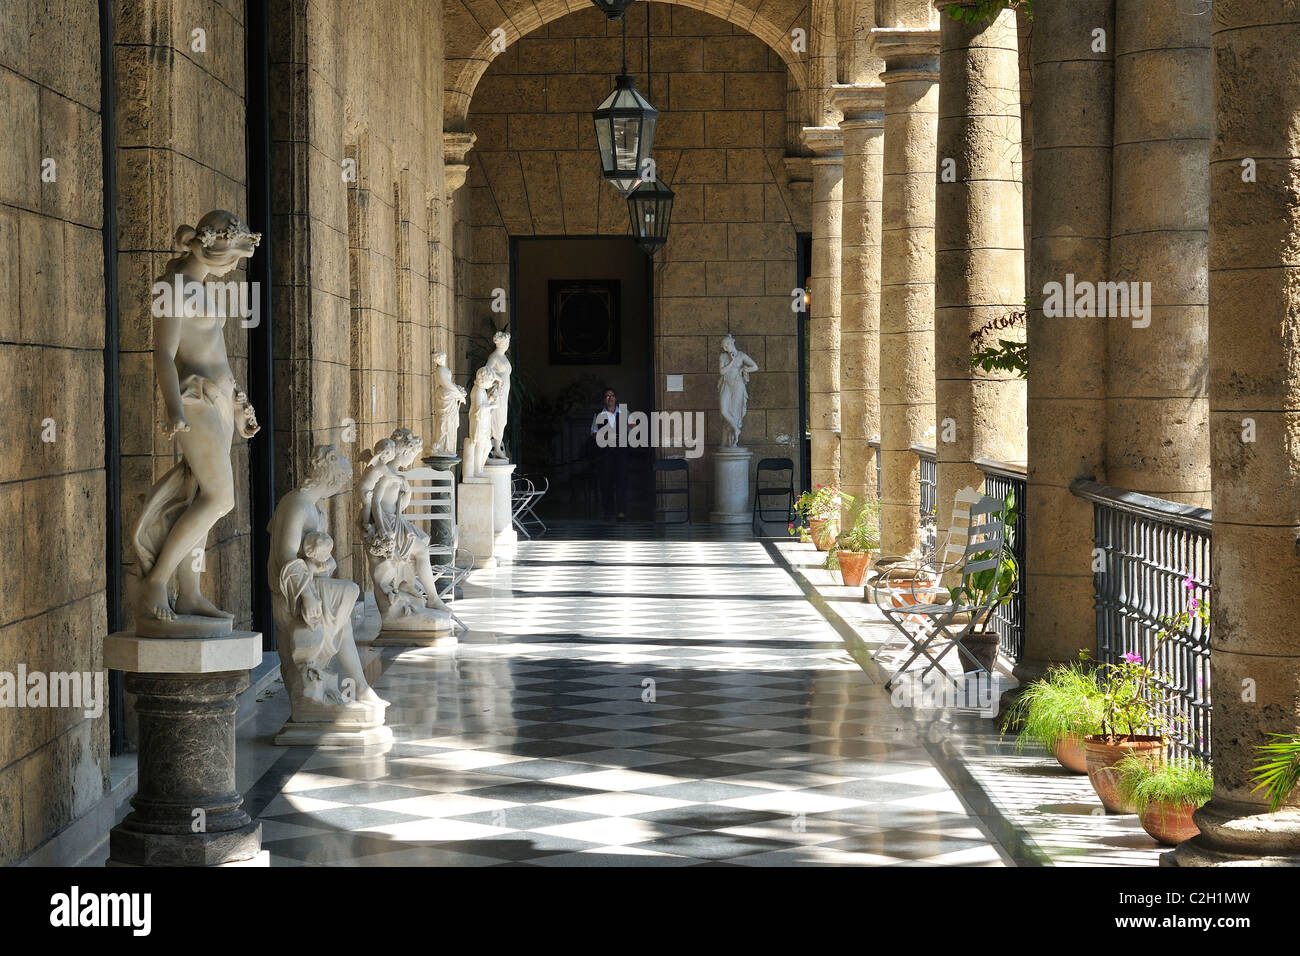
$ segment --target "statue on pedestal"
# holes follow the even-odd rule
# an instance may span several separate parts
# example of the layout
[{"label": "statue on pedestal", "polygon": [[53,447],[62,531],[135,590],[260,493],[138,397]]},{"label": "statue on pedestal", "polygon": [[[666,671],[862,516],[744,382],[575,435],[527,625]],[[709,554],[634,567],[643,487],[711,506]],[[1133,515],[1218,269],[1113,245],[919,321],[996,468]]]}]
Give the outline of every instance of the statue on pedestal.
[{"label": "statue on pedestal", "polygon": [[154,287],[154,368],[167,413],[161,431],[167,441],[175,440],[180,459],[151,489],[132,534],[140,578],[135,610],[137,633],[150,636],[203,636],[230,632],[233,615],[214,606],[200,591],[199,584],[208,534],[217,521],[234,508],[235,484],[229,452],[235,432],[250,439],[260,428],[245,393],[236,385],[228,360],[224,334],[232,287],[237,300],[248,298],[236,283],[207,282],[230,272],[253,253],[262,238],[232,213],[216,210],[204,215],[195,228],[184,224],[177,231],[173,245],[182,254],[170,261]]},{"label": "statue on pedestal", "polygon": [[487,480],[485,467],[492,446],[494,417],[500,402],[498,387],[499,380],[495,378],[488,367],[484,365],[477,372],[470,400],[469,435],[466,439],[462,466],[464,480]]},{"label": "statue on pedestal", "polygon": [[268,529],[272,538],[268,569],[282,674],[289,693],[293,723],[344,725],[360,729],[382,725],[387,703],[377,695],[366,680],[353,637],[351,615],[361,589],[352,581],[335,578],[336,562],[323,501],[350,488],[353,473],[349,460],[332,445],[317,447],[304,482],[280,500]]},{"label": "statue on pedestal", "polygon": [[506,354],[510,341],[510,334],[505,331],[497,331],[492,338],[496,349],[486,359],[485,367],[497,383],[495,401],[491,416],[491,458],[504,461],[508,459],[503,442],[509,407],[509,397],[511,385],[512,366]]},{"label": "statue on pedestal", "polygon": [[722,339],[722,353],[720,357],[720,371],[718,385],[721,414],[724,422],[722,445],[726,447],[738,447],[743,421],[747,411],[747,386],[750,373],[758,370],[757,364],[746,354],[738,350],[733,337],[729,334]]},{"label": "statue on pedestal", "polygon": [[410,468],[423,449],[422,440],[409,429],[399,428],[387,439],[377,443],[375,453],[363,474],[359,489],[361,508],[358,525],[367,554],[376,603],[382,618],[384,630],[431,631],[450,631],[451,616],[438,594],[430,554],[430,536],[403,515],[412,495],[409,482],[399,469]]},{"label": "statue on pedestal", "polygon": [[435,386],[434,391],[434,411],[435,431],[432,449],[435,454],[452,456],[456,454],[460,406],[467,401],[467,391],[454,383],[452,374],[447,365],[446,351],[438,350],[433,353]]}]

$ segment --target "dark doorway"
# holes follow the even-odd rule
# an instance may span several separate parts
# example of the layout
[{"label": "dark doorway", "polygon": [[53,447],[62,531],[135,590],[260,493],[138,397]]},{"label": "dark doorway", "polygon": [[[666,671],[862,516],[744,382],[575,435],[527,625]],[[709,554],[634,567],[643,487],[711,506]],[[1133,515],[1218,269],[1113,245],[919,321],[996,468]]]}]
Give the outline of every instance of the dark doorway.
[{"label": "dark doorway", "polygon": [[[512,353],[520,399],[519,473],[535,480],[546,478],[551,488],[537,510],[549,518],[597,518],[599,450],[590,431],[605,389],[612,387],[629,412],[654,411],[651,286],[648,259],[631,238],[624,236],[594,237],[514,237],[511,242],[512,290]],[[625,449],[626,517],[643,521],[653,517],[651,449]]]}]

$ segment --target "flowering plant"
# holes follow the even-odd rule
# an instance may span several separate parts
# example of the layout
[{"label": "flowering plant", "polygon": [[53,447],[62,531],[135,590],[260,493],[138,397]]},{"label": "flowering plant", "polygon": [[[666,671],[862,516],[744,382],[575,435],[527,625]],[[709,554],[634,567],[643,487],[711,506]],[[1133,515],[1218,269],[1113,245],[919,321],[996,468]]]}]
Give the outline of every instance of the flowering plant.
[{"label": "flowering plant", "polygon": [[[853,503],[852,497],[843,494],[837,487],[818,484],[814,489],[803,492],[795,501],[793,508],[795,514],[804,519],[838,517],[842,508]],[[790,533],[795,533],[796,525],[800,522],[792,522],[789,527]]]}]

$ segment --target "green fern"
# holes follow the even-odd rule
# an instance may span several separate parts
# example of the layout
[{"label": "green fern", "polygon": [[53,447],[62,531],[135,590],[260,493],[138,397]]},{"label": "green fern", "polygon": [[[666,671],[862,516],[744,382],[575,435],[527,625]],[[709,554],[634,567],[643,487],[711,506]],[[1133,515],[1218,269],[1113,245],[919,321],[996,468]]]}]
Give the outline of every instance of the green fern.
[{"label": "green fern", "polygon": [[1213,779],[1209,768],[1203,761],[1196,759],[1181,761],[1153,763],[1146,757],[1131,755],[1117,763],[1118,779],[1117,783],[1121,796],[1141,813],[1154,802],[1199,807],[1209,801],[1213,792]]},{"label": "green fern", "polygon": [[1001,732],[1008,733],[1014,726],[1020,728],[1016,741],[1017,752],[1021,752],[1031,744],[1039,744],[1049,751],[1057,744],[1070,737],[1080,737],[1101,732],[1100,688],[1092,670],[1081,662],[1068,665],[1053,667],[1043,678],[1028,685],[1007,714]]},{"label": "green fern", "polygon": [[1282,805],[1300,781],[1300,737],[1287,734],[1273,733],[1268,736],[1275,738],[1274,742],[1258,745],[1255,749],[1260,758],[1253,770],[1254,776],[1252,780],[1256,785],[1251,792],[1264,791],[1270,800],[1270,812],[1276,812]]}]

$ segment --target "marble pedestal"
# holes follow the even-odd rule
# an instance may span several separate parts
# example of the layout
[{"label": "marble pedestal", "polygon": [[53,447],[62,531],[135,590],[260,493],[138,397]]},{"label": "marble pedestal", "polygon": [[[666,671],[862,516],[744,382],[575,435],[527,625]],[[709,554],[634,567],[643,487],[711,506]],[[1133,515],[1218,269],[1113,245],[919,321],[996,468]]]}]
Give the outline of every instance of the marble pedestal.
[{"label": "marble pedestal", "polygon": [[474,479],[459,484],[457,494],[457,518],[460,546],[474,555],[474,568],[489,568],[496,567],[494,523],[494,485],[490,480]]},{"label": "marble pedestal", "polygon": [[492,518],[495,549],[511,547],[517,543],[517,534],[513,525],[512,502],[512,480],[515,464],[505,461],[489,459],[485,466],[485,470],[492,483],[493,491],[493,501]]},{"label": "marble pedestal", "polygon": [[421,459],[422,463],[436,470],[450,472],[454,473],[454,467],[461,462],[461,457],[453,453],[448,453],[436,452]]},{"label": "marble pedestal", "polygon": [[142,637],[131,631],[112,634],[105,641],[105,667],[125,671],[125,691],[135,696],[139,739],[137,792],[131,800],[133,811],[111,830],[109,866],[269,866],[269,853],[260,849],[261,826],[244,811],[235,775],[235,720],[237,695],[249,685],[249,671],[262,661],[262,635],[256,632],[232,631],[212,637]]},{"label": "marble pedestal", "polygon": [[390,748],[394,737],[391,728],[382,724],[359,728],[354,724],[343,722],[330,723],[318,722],[296,722],[289,719],[274,739],[275,744],[281,746],[332,746]]},{"label": "marble pedestal", "polygon": [[750,505],[750,472],[749,465],[753,452],[741,447],[720,447],[714,451],[715,478],[714,485],[714,509],[710,515],[710,522],[724,524],[743,524],[751,522],[753,517]]}]

